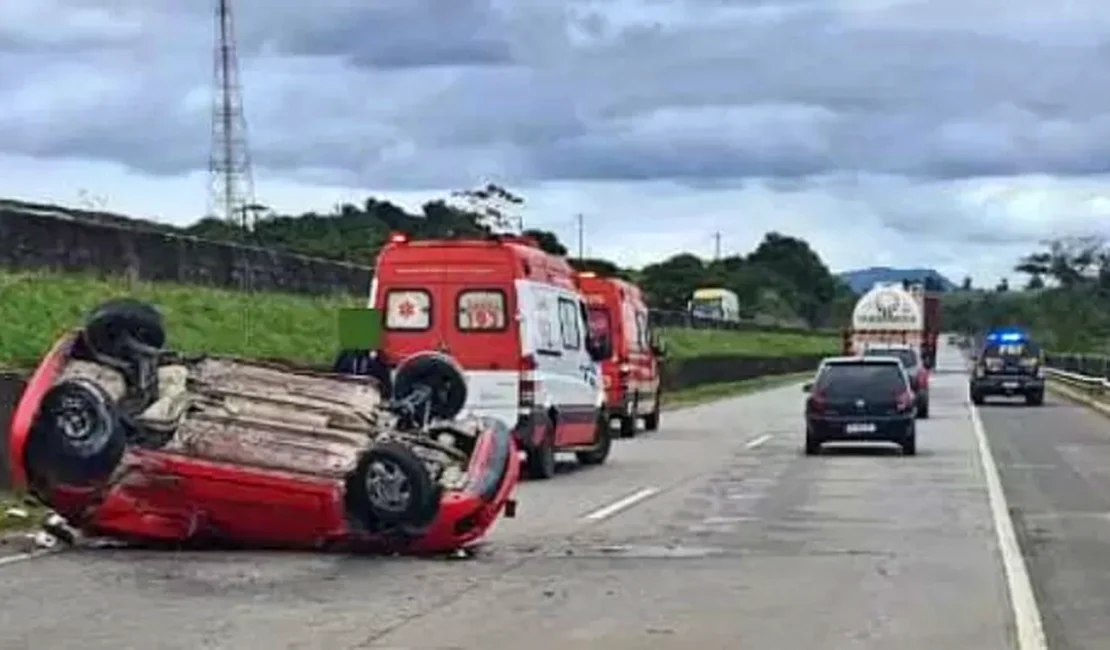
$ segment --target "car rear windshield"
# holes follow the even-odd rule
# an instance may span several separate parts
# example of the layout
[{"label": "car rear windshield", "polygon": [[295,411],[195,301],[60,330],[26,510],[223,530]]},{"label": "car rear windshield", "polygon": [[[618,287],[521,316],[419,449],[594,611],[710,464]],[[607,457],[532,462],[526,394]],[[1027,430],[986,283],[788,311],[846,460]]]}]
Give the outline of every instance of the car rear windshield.
[{"label": "car rear windshield", "polygon": [[815,389],[831,398],[861,396],[888,396],[906,386],[904,376],[900,367],[894,363],[836,363],[826,365],[819,378]]},{"label": "car rear windshield", "polygon": [[611,324],[609,311],[606,307],[600,306],[595,306],[588,309],[588,325],[591,336],[607,336],[611,334]]},{"label": "car rear windshield", "polygon": [[918,362],[917,354],[913,349],[903,348],[873,348],[867,350],[864,355],[868,357],[893,357],[899,359],[903,366],[907,368],[912,368],[916,366]]},{"label": "car rear windshield", "polygon": [[1009,343],[993,343],[989,344],[984,348],[983,357],[1004,358],[1012,358],[1031,357],[1038,356],[1040,352],[1040,348],[1033,343],[1026,341],[1027,342]]}]

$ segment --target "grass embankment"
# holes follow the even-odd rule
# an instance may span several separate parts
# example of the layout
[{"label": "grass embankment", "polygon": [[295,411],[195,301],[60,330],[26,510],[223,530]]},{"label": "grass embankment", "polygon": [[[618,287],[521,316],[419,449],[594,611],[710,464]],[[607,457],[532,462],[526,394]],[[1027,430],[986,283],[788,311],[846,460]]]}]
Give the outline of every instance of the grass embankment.
[{"label": "grass embankment", "polygon": [[686,389],[675,391],[664,397],[664,410],[689,407],[726,398],[736,397],[742,395],[778,387],[807,379],[813,376],[814,372],[805,372],[756,378],[743,381],[706,384]]},{"label": "grass embankment", "polygon": [[[13,273],[0,271],[0,366],[30,368],[63,330],[76,326],[97,303],[113,297],[130,296],[156,303],[165,315],[171,347],[182,352],[207,352],[252,357],[282,358],[313,363],[331,364],[337,346],[336,313],[340,307],[356,307],[365,303],[362,296],[311,297],[262,293],[247,295],[233,291],[202,287],[132,282],[121,279],[100,279],[86,276],[36,273]],[[670,358],[678,359],[715,354],[786,355],[834,353],[838,343],[835,337],[824,335],[678,329],[663,330]],[[250,336],[245,335],[244,320],[251,322]]]}]

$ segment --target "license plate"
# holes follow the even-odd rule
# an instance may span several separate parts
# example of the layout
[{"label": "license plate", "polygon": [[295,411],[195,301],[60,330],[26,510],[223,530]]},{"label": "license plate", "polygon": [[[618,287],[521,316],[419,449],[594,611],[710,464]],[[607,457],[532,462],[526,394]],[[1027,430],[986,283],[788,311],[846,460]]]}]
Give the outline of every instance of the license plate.
[{"label": "license plate", "polygon": [[1007,389],[1014,389],[1019,388],[1020,384],[1019,382],[1004,382],[1003,387]]},{"label": "license plate", "polygon": [[846,433],[851,434],[873,433],[876,429],[876,425],[872,423],[853,423],[851,424],[847,424],[845,428]]}]

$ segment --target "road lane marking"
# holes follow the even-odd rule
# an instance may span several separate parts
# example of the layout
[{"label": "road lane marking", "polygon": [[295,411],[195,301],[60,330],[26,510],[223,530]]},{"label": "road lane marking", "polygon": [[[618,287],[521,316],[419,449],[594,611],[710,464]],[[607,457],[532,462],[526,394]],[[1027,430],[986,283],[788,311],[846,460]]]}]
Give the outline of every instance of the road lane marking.
[{"label": "road lane marking", "polygon": [[982,467],[986,478],[990,506],[1006,576],[1016,630],[1019,650],[1047,650],[1047,642],[1044,634],[1042,618],[1032,587],[1028,571],[1016,535],[997,467],[977,407],[969,401],[968,406],[975,435]]},{"label": "road lane marking", "polygon": [[50,554],[58,552],[58,549],[43,549],[38,551],[20,553],[18,554],[0,557],[0,567],[34,559]]},{"label": "road lane marking", "polygon": [[748,442],[745,446],[749,449],[754,449],[764,444],[774,437],[770,434],[765,434],[754,439]]},{"label": "road lane marking", "polygon": [[648,487],[639,490],[627,496],[591,512],[584,516],[584,519],[591,521],[599,521],[610,517],[644,500],[653,496],[659,492],[659,488]]}]

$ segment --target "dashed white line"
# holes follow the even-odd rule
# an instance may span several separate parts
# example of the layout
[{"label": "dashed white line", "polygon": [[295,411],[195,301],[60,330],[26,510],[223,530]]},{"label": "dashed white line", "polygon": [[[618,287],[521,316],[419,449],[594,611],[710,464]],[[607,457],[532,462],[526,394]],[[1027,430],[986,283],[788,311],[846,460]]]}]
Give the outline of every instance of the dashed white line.
[{"label": "dashed white line", "polygon": [[599,521],[612,516],[644,500],[653,496],[659,492],[659,488],[647,487],[639,490],[605,506],[591,512],[584,516],[584,519],[591,521]]},{"label": "dashed white line", "polygon": [[56,552],[54,549],[42,549],[44,550],[22,553],[8,556],[0,557],[0,567],[34,559]]},{"label": "dashed white line", "polygon": [[749,449],[754,449],[764,444],[773,438],[773,435],[769,434],[765,434],[754,439],[748,442],[745,446]]},{"label": "dashed white line", "polygon": [[1026,565],[1019,545],[1000,478],[978,410],[974,404],[968,403],[972,425],[977,441],[979,455],[987,484],[989,501],[1007,582],[1017,635],[1019,650],[1048,650],[1043,628],[1041,613],[1037,604]]}]

